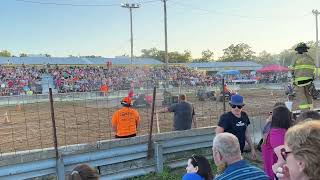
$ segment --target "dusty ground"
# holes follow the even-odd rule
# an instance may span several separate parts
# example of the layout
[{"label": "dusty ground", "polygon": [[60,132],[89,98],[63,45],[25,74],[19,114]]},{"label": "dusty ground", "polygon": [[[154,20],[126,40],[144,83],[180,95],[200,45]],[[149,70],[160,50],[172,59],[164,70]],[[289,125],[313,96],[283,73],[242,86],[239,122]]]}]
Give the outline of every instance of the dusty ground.
[{"label": "dusty ground", "polygon": [[[111,129],[111,116],[118,107],[110,107],[115,104],[120,104],[118,100],[109,101],[104,99],[100,100],[64,102],[55,102],[54,105],[59,146],[83,143],[94,143],[99,140],[103,140],[113,138],[114,134]],[[34,103],[32,104],[21,104],[21,110],[15,106],[5,106],[0,108],[0,136],[0,153],[51,147],[53,146],[53,134],[50,107],[50,103]],[[244,96],[246,104],[245,109],[250,116],[267,116],[268,112],[272,109],[273,104],[278,101],[285,101],[284,91],[258,90],[240,90],[239,93]],[[192,102],[195,106],[198,127],[202,127],[216,125],[218,118],[223,112],[223,103],[209,100],[203,101],[198,101],[194,94],[190,94],[188,100]],[[139,108],[138,110],[142,118],[142,122],[139,128],[139,135],[148,133],[151,119],[151,108]],[[164,114],[159,114],[160,132],[172,131],[172,113],[166,113]],[[156,109],[160,109],[161,99],[156,99],[157,105]],[[156,121],[154,121],[153,130],[155,134],[157,131]],[[9,122],[5,123],[4,119],[9,118]],[[226,104],[227,110],[229,109],[228,103]]]}]

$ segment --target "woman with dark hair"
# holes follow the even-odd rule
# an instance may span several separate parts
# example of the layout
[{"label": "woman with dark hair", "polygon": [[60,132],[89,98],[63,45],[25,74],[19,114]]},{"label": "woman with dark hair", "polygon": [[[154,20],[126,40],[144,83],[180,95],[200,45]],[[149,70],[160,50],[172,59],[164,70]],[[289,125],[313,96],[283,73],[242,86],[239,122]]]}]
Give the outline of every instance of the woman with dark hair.
[{"label": "woman with dark hair", "polygon": [[272,166],[277,162],[278,158],[281,158],[281,148],[283,148],[285,134],[288,128],[291,126],[292,122],[292,114],[288,108],[284,106],[278,106],[273,109],[272,113],[271,124],[271,128],[267,135],[266,136],[266,140],[264,144],[262,146],[262,154],[264,162],[264,170],[271,180],[273,180],[275,176],[272,170]]},{"label": "woman with dark hair", "polygon": [[[272,112],[272,111],[269,112],[269,116],[266,120],[266,123],[263,128],[262,133],[262,137],[258,145],[257,149],[261,152],[262,152],[262,144],[264,144],[266,140],[266,138],[271,128]],[[286,106],[285,103],[281,102],[276,102],[273,107],[273,110],[275,107],[282,106]]]},{"label": "woman with dark hair", "polygon": [[99,175],[97,170],[93,168],[86,164],[79,164],[81,165],[77,165],[70,174],[68,179],[71,180],[99,180]]},{"label": "woman with dark hair", "polygon": [[204,156],[198,155],[192,155],[188,160],[188,164],[186,168],[187,173],[183,176],[182,180],[212,180],[213,178],[211,167],[209,162]]}]

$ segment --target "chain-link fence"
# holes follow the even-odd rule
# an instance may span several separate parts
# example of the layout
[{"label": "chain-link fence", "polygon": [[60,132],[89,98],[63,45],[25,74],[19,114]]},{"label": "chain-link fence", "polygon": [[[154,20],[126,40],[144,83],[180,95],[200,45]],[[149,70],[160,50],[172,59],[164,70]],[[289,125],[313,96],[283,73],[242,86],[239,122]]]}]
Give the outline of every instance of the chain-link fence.
[{"label": "chain-link fence", "polygon": [[[121,107],[120,101],[124,97],[128,95],[128,90],[111,92],[107,94],[101,92],[79,93],[53,94],[53,104],[57,133],[57,141],[59,147],[68,145],[88,143],[93,145],[98,141],[113,139],[115,134],[112,128],[111,120],[113,113]],[[1,156],[5,153],[15,153],[19,151],[29,151],[35,149],[44,149],[54,146],[53,130],[51,116],[49,95],[26,95],[24,96],[18,96],[0,97],[0,125],[1,131],[0,150]],[[183,93],[187,95],[187,101],[191,102],[195,108],[195,112],[196,128],[211,126],[216,125],[221,114],[224,113],[222,95],[220,85],[203,87],[195,86],[183,86],[163,88],[157,88],[155,106],[156,110],[166,107],[177,101],[177,95]],[[234,86],[229,87],[244,96],[246,105],[244,109],[256,122],[252,122],[253,126],[263,126],[264,121],[275,102],[286,100],[282,85],[276,84],[273,89],[260,88],[256,85]],[[152,111],[152,97],[153,89],[138,88],[134,90],[135,96],[135,101],[134,106],[138,111],[141,117],[141,122],[138,129],[138,135],[144,135],[149,133]],[[173,127],[173,113],[160,113],[154,117],[153,134],[172,131]],[[226,111],[230,110],[228,104],[228,100],[226,97]]]}]

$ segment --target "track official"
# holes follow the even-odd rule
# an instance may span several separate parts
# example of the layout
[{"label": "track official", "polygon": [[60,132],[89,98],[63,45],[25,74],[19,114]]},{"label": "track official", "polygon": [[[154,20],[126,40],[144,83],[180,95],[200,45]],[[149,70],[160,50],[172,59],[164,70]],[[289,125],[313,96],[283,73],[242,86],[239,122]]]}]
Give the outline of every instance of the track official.
[{"label": "track official", "polygon": [[136,136],[138,124],[140,123],[140,117],[139,113],[135,109],[131,108],[132,104],[131,98],[129,97],[125,97],[120,103],[124,106],[123,107],[115,112],[112,117],[112,123],[113,129],[116,133],[115,137],[118,138],[125,138],[132,137]]}]

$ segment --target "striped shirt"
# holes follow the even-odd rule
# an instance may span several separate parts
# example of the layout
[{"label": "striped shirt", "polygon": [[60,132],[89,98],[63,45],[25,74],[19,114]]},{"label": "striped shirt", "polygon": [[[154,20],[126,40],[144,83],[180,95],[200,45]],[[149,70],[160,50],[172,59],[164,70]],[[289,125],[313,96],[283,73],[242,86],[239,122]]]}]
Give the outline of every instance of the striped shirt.
[{"label": "striped shirt", "polygon": [[260,169],[256,167],[251,165],[244,160],[241,160],[228,166],[223,173],[215,178],[215,180],[269,180],[269,178],[265,173],[265,172]]}]

